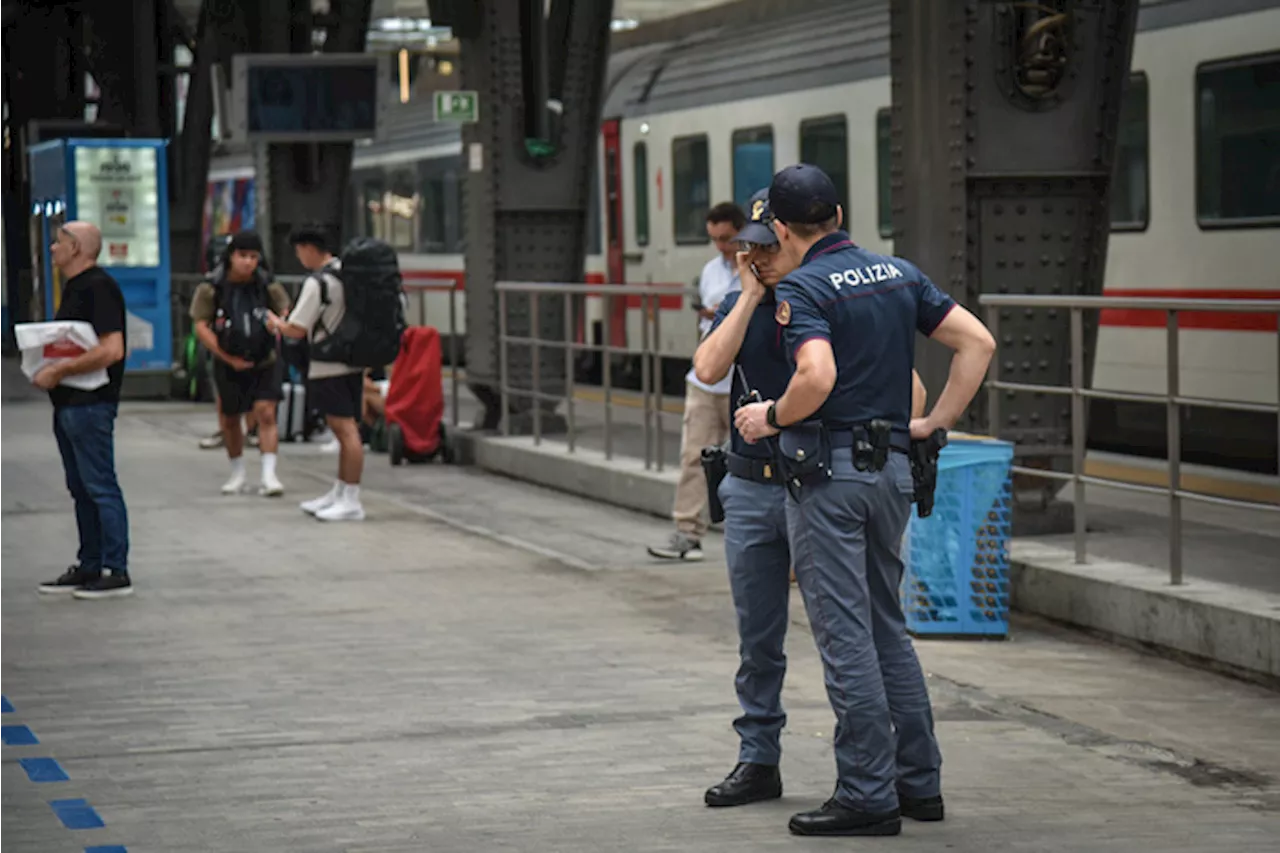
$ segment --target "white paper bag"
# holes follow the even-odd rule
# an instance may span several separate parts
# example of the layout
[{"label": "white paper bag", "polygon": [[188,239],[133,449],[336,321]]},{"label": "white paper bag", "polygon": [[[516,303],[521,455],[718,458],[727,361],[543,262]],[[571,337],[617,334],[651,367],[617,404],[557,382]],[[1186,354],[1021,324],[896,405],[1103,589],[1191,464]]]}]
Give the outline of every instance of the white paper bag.
[{"label": "white paper bag", "polygon": [[[50,321],[50,322],[14,324],[15,341],[22,354],[22,370],[30,380],[43,368],[77,357],[98,345],[98,338],[91,324],[83,321]],[[87,391],[92,391],[108,383],[106,368],[86,373],[65,377],[59,385]]]}]

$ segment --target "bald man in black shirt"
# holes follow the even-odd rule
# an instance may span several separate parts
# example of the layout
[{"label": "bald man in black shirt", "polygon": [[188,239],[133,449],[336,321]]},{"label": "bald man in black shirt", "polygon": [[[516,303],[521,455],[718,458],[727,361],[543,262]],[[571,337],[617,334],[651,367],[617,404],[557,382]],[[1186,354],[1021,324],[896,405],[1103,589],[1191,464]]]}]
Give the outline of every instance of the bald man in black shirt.
[{"label": "bald man in black shirt", "polygon": [[[99,229],[88,222],[72,221],[59,228],[50,249],[53,262],[65,279],[56,319],[89,322],[98,336],[98,345],[74,358],[43,368],[32,380],[35,385],[48,391],[54,408],[54,433],[63,461],[67,485],[74,500],[79,539],[77,563],[53,581],[39,585],[39,592],[49,594],[68,593],[79,599],[98,599],[132,594],[127,562],[129,545],[127,512],[114,465],[114,425],[121,391],[127,347],[125,302],[118,283],[96,263],[103,243]],[[105,368],[109,382],[95,390],[85,391],[60,384],[65,378]]]}]

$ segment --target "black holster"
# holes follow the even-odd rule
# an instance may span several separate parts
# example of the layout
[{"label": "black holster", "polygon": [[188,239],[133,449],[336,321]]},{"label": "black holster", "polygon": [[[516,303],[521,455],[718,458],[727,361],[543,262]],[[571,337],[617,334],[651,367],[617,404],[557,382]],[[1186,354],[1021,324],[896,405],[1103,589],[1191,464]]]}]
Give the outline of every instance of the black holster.
[{"label": "black holster", "polygon": [[913,481],[913,500],[917,505],[917,513],[920,518],[928,517],[933,509],[938,470],[938,460],[941,449],[947,445],[947,431],[941,428],[936,430],[925,440],[911,440],[909,455]]},{"label": "black holster", "polygon": [[792,425],[781,431],[778,436],[778,459],[784,478],[784,482],[793,498],[798,498],[797,492],[802,485],[811,484],[830,477],[832,449],[829,434],[823,422],[815,420]]},{"label": "black holster", "polygon": [[725,451],[721,446],[703,447],[701,454],[701,462],[705,475],[708,491],[708,506],[711,523],[718,523],[724,520],[724,510],[718,495],[718,489],[722,481],[727,474],[727,459]]}]

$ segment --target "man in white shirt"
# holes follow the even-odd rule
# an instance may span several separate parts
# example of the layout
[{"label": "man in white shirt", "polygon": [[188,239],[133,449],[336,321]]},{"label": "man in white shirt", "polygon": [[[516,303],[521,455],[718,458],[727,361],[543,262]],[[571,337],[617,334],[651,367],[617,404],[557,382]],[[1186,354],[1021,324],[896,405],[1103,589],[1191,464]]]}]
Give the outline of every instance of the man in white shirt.
[{"label": "man in white shirt", "polygon": [[[677,484],[673,512],[676,529],[665,544],[647,548],[650,555],[666,559],[700,560],[704,557],[699,543],[708,526],[702,515],[708,499],[706,480],[701,463],[701,452],[704,447],[722,444],[727,440],[730,426],[730,392],[733,377],[729,375],[713,386],[700,382],[691,367],[686,377],[680,476]],[[717,308],[727,293],[740,288],[736,264],[737,234],[745,225],[745,215],[734,202],[723,202],[711,208],[706,217],[706,231],[720,253],[704,266],[699,281],[700,303],[694,306],[698,310],[700,338],[708,334]]]},{"label": "man in white shirt", "polygon": [[[364,514],[359,495],[364,453],[359,427],[362,411],[364,370],[358,367],[312,359],[308,369],[307,402],[325,417],[327,424],[340,444],[338,477],[330,491],[321,497],[302,503],[300,509],[322,521],[364,520]],[[289,238],[299,262],[313,273],[304,282],[297,301],[287,321],[273,315],[269,318],[270,327],[289,338],[309,337],[313,346],[323,341],[338,328],[346,311],[340,262],[332,253],[330,239],[323,228],[308,226],[295,231]]]}]

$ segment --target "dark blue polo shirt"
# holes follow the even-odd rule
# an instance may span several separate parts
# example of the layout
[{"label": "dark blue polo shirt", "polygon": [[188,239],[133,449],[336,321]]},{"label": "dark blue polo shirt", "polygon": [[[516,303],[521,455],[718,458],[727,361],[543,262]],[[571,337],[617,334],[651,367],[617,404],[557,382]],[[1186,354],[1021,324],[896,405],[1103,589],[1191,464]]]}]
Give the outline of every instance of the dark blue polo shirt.
[{"label": "dark blue polo shirt", "polygon": [[[786,389],[793,371],[786,354],[781,328],[775,320],[777,302],[772,288],[767,288],[765,296],[752,314],[741,348],[735,361],[741,368],[741,374],[736,367],[732,369],[733,380],[730,397],[731,414],[736,406],[738,399],[750,389],[743,385],[742,372],[753,389],[759,392],[762,400],[778,400]],[[731,451],[744,456],[765,459],[772,455],[768,444],[763,442],[752,445],[745,442],[731,421]],[[741,291],[733,291],[723,299],[713,320],[712,331],[716,329],[731,311],[741,295]]]},{"label": "dark blue polo shirt", "polygon": [[913,264],[900,258],[876,254],[854,245],[843,230],[823,237],[807,253],[801,265],[777,285],[778,323],[783,327],[788,357],[792,359],[805,342],[818,337],[832,344],[837,371],[836,385],[816,414],[831,428],[840,428],[882,417],[905,429],[909,422],[916,331],[929,337],[956,304]]}]

